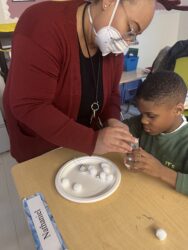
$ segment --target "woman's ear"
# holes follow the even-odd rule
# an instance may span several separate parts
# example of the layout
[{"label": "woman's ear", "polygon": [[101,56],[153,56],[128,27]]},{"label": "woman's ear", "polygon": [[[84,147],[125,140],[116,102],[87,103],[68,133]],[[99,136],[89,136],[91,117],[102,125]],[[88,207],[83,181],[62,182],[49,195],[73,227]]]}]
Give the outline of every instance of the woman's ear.
[{"label": "woman's ear", "polygon": [[117,0],[103,0],[102,3],[102,9],[105,10],[109,7],[114,3],[115,4]]}]

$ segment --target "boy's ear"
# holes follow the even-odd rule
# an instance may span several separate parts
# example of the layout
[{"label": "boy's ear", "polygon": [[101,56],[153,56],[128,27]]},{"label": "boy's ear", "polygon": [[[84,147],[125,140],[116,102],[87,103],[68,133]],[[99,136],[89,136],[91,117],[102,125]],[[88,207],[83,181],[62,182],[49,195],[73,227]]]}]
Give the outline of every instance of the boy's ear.
[{"label": "boy's ear", "polygon": [[184,111],[184,104],[182,103],[178,103],[176,106],[176,114],[179,115],[183,113]]}]

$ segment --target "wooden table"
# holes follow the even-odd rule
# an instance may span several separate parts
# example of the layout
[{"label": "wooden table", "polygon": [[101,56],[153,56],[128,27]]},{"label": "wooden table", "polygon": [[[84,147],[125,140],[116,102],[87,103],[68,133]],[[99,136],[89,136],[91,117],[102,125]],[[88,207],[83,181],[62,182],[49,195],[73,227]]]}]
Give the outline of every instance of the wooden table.
[{"label": "wooden table", "polygon": [[[58,227],[67,245],[70,250],[157,250],[161,249],[176,250],[184,250],[188,249],[188,213],[188,197],[178,193],[167,185],[151,177],[141,174],[128,172],[123,165],[122,155],[116,154],[106,154],[105,157],[111,159],[120,169],[122,176],[121,184],[114,194],[105,200],[94,203],[86,204],[79,204],[63,199],[57,192],[54,184],[54,180],[57,172],[63,163],[75,157],[83,155],[77,152],[61,148],[50,152],[41,156],[14,166],[12,170],[12,174],[20,197],[21,199],[37,192],[42,192],[56,221]],[[155,232],[156,228],[164,228],[168,234],[166,241],[159,241],[155,236]]]}]

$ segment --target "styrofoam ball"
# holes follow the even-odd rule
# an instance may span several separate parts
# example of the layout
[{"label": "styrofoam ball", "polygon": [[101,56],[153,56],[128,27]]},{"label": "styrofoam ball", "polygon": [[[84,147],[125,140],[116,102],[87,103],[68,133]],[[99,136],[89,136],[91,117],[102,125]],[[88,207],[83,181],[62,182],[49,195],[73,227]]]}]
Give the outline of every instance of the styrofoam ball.
[{"label": "styrofoam ball", "polygon": [[97,169],[96,168],[93,168],[89,169],[89,174],[92,176],[96,176],[97,174]]},{"label": "styrofoam ball", "polygon": [[74,183],[73,186],[73,190],[76,192],[80,192],[82,188],[82,185],[78,183]]},{"label": "styrofoam ball", "polygon": [[160,228],[156,230],[156,236],[159,240],[163,240],[166,239],[167,235],[167,232],[163,229]]},{"label": "styrofoam ball", "polygon": [[110,164],[103,162],[102,164],[101,162],[101,167],[106,174],[109,174],[111,169],[111,168]]},{"label": "styrofoam ball", "polygon": [[106,173],[103,171],[101,171],[99,175],[100,179],[100,180],[105,181],[106,179]]},{"label": "styrofoam ball", "polygon": [[95,169],[96,169],[96,166],[94,165],[89,165],[88,168],[88,170]]},{"label": "styrofoam ball", "polygon": [[62,186],[65,188],[67,188],[70,184],[70,182],[68,178],[62,178],[61,181]]},{"label": "styrofoam ball", "polygon": [[102,168],[106,167],[109,168],[110,166],[111,165],[105,162],[102,162],[101,165]]},{"label": "styrofoam ball", "polygon": [[85,165],[81,165],[79,168],[80,172],[86,172],[87,171],[87,167]]},{"label": "styrofoam ball", "polygon": [[106,180],[108,181],[112,181],[114,179],[114,175],[112,174],[110,174],[106,176]]}]

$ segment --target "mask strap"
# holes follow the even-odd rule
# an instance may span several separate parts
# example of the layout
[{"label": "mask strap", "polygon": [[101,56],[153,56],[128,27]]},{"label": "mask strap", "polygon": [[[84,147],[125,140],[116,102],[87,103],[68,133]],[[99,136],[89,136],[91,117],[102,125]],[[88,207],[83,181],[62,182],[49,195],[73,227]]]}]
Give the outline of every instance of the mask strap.
[{"label": "mask strap", "polygon": [[111,17],[109,22],[108,26],[111,26],[111,24],[114,18],[118,5],[120,1],[121,0],[117,0],[115,6]]},{"label": "mask strap", "polygon": [[[111,26],[112,21],[113,21],[117,8],[120,1],[121,0],[117,0],[115,6],[111,17],[109,22],[108,26]],[[92,26],[93,26],[93,30],[96,35],[97,33],[94,27],[92,17],[91,18],[90,4],[88,7],[88,12],[89,20]]]},{"label": "mask strap", "polygon": [[93,21],[91,15],[90,8],[90,4],[88,7],[88,12],[89,20],[93,28],[93,30],[96,36],[96,34],[97,34],[93,24]]}]

